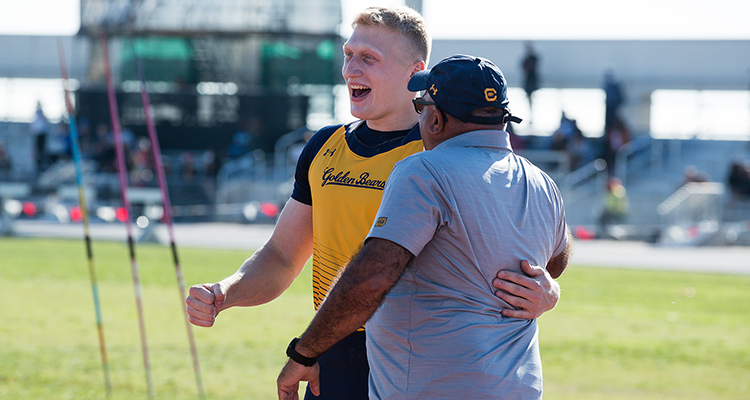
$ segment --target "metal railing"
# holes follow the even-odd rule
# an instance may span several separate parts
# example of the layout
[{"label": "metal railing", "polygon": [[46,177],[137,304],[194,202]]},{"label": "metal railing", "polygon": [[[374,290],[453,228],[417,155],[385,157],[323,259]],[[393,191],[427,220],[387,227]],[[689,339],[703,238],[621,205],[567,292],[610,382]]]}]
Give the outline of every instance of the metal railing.
[{"label": "metal railing", "polygon": [[647,135],[643,135],[636,138],[620,147],[615,156],[614,175],[621,181],[623,185],[627,186],[627,181],[629,176],[643,169],[656,167],[659,163],[663,150],[663,142],[660,140],[656,140]]},{"label": "metal railing", "polygon": [[607,177],[606,167],[607,163],[604,159],[599,158],[564,176],[560,181],[560,187],[565,196],[566,205],[570,205],[581,199],[595,195],[604,189]]},{"label": "metal railing", "polygon": [[724,186],[722,183],[710,182],[692,182],[684,185],[660,204],[657,209],[666,225],[683,227],[694,226],[707,222],[719,224],[722,220],[724,203]]}]

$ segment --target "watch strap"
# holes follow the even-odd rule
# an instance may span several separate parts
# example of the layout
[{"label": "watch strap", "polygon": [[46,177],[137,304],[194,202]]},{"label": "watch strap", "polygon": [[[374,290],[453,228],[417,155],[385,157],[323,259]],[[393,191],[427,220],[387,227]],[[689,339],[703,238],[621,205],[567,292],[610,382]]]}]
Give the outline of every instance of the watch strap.
[{"label": "watch strap", "polygon": [[311,367],[316,364],[319,357],[315,357],[311,358],[304,356],[296,351],[295,346],[301,340],[298,338],[294,338],[287,347],[286,351],[286,355],[294,361],[307,367]]}]

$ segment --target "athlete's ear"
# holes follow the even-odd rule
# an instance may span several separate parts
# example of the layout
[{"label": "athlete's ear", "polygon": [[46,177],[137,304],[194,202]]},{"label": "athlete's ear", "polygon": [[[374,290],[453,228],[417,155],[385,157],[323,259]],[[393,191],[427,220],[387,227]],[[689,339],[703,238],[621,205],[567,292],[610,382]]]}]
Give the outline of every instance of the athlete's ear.
[{"label": "athlete's ear", "polygon": [[410,74],[410,77],[417,73],[418,72],[424,70],[426,66],[424,61],[420,60],[413,65],[413,68]]}]

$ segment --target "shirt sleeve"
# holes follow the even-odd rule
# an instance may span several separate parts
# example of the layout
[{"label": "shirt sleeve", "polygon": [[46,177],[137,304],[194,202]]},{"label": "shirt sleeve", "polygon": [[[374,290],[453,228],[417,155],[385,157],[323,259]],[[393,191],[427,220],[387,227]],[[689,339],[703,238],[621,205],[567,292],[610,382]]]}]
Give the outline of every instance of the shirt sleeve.
[{"label": "shirt sleeve", "polygon": [[295,172],[295,181],[291,197],[300,202],[307,205],[312,205],[312,194],[309,179],[309,172],[312,162],[322,147],[339,127],[334,125],[322,128],[317,132],[313,136],[306,144],[301,153],[298,159]]},{"label": "shirt sleeve", "polygon": [[427,161],[416,155],[408,157],[396,165],[390,175],[384,190],[382,202],[372,227],[367,238],[375,237],[389,240],[402,246],[416,256],[433,237],[436,231],[442,226],[450,223],[450,211],[452,207],[436,177],[435,171]]}]

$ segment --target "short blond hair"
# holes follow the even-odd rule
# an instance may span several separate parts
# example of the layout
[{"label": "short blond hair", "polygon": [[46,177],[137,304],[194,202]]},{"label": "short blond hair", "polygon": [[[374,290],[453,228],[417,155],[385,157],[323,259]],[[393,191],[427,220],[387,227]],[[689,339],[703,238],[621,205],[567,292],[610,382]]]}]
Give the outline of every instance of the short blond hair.
[{"label": "short blond hair", "polygon": [[401,33],[412,45],[415,57],[420,61],[429,62],[432,38],[427,30],[424,18],[415,10],[406,6],[377,6],[373,7],[369,7],[356,15],[352,23],[352,27],[363,26],[377,26],[386,28]]}]

